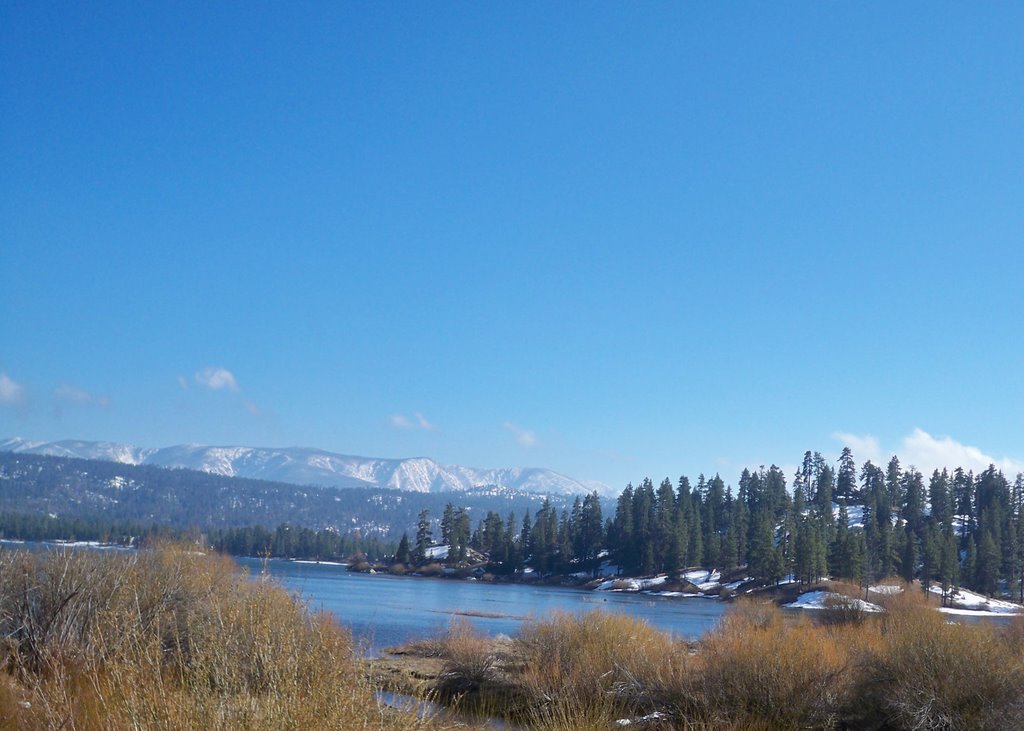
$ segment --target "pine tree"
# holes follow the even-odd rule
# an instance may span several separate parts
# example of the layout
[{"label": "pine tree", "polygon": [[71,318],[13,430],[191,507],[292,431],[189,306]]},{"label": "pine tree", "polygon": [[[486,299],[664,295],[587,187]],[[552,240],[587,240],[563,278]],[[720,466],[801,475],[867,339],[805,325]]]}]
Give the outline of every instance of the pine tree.
[{"label": "pine tree", "polygon": [[759,519],[754,535],[751,548],[751,562],[750,567],[753,578],[768,582],[776,583],[782,578],[783,572],[782,556],[775,546],[775,538],[770,516],[764,513]]},{"label": "pine tree", "polygon": [[859,583],[864,581],[866,577],[867,550],[864,531],[859,529],[851,532],[851,548],[850,552],[849,577]]},{"label": "pine tree", "polygon": [[595,490],[593,493],[585,497],[582,506],[579,534],[580,546],[579,556],[586,566],[596,571],[598,567],[598,556],[603,546],[605,538],[600,496]]},{"label": "pine tree", "polygon": [[961,579],[961,583],[969,589],[978,589],[976,578],[978,561],[978,552],[974,537],[969,535],[966,539],[967,545],[966,553],[962,569],[960,573]]},{"label": "pine tree", "polygon": [[976,577],[976,585],[979,591],[990,597],[995,595],[998,579],[1000,558],[998,548],[991,532],[986,530],[982,535],[977,554]]},{"label": "pine tree", "polygon": [[901,513],[909,529],[919,538],[923,535],[923,475],[912,467],[903,474],[901,490],[903,497],[903,508]]},{"label": "pine tree", "polygon": [[533,533],[530,515],[528,510],[524,512],[521,530],[519,539],[518,552],[520,564],[523,566],[532,561],[532,539]]},{"label": "pine tree", "polygon": [[703,529],[701,523],[701,511],[698,509],[692,509],[689,514],[689,523],[687,529],[689,539],[687,547],[687,561],[688,565],[697,566],[704,566]]},{"label": "pine tree", "polygon": [[403,564],[408,564],[410,560],[410,544],[408,534],[403,532],[396,552],[395,559],[396,563]]},{"label": "pine tree", "polygon": [[667,565],[672,548],[675,533],[677,508],[673,483],[666,477],[659,486],[656,497],[656,518],[655,535],[656,549],[654,559],[655,564],[662,570],[667,570]]},{"label": "pine tree", "polygon": [[628,573],[634,572],[639,564],[639,558],[635,554],[633,506],[634,487],[630,483],[620,495],[617,501],[612,533],[612,544],[615,554],[615,558],[621,570]]},{"label": "pine tree", "polygon": [[931,518],[944,529],[952,524],[953,504],[948,472],[944,468],[941,472],[935,469],[929,483],[929,500],[931,507]]},{"label": "pine tree", "polygon": [[912,532],[908,526],[905,530],[899,532],[901,542],[900,549],[900,573],[903,579],[908,582],[912,582],[916,574],[918,557],[919,553],[917,539],[916,535]]},{"label": "pine tree", "polygon": [[885,486],[887,499],[887,503],[890,509],[903,505],[902,486],[902,472],[898,458],[894,455],[890,460],[887,467],[885,479]]},{"label": "pine tree", "polygon": [[921,542],[921,548],[922,568],[920,577],[923,591],[927,593],[930,588],[932,580],[940,575],[941,561],[941,544],[935,534],[934,528],[929,526],[924,532]]},{"label": "pine tree", "polygon": [[426,554],[432,543],[432,533],[428,510],[424,509],[419,514],[417,526],[415,547],[412,558],[414,563],[418,565],[424,563],[426,559]]},{"label": "pine tree", "polygon": [[857,497],[856,466],[851,450],[848,446],[843,448],[839,461],[836,485],[836,497],[840,503],[847,503]]},{"label": "pine tree", "polygon": [[942,599],[943,605],[948,605],[950,595],[956,592],[959,570],[959,558],[957,546],[957,540],[951,528],[947,528],[943,533],[939,567],[939,579],[942,590]]},{"label": "pine tree", "polygon": [[828,573],[834,577],[852,578],[852,549],[848,526],[848,510],[844,503],[840,508],[835,535],[829,549]]},{"label": "pine tree", "polygon": [[445,507],[440,525],[441,533],[441,543],[444,545],[451,545],[452,540],[451,537],[455,514],[455,506],[449,501]]}]

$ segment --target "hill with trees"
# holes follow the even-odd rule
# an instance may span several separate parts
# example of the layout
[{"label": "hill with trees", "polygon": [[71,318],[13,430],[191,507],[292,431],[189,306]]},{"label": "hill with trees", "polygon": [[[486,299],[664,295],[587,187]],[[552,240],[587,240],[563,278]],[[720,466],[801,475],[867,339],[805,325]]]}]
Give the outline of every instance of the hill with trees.
[{"label": "hill with trees", "polygon": [[[936,470],[927,478],[914,467],[904,468],[895,455],[883,468],[868,461],[858,468],[848,447],[833,466],[820,453],[807,451],[790,484],[778,466],[742,471],[735,489],[719,476],[664,480],[656,486],[649,478],[625,488],[605,515],[597,493],[580,498],[560,511],[549,502],[519,518],[490,512],[470,530],[463,511],[449,504],[446,509],[439,538],[444,544],[474,549],[490,556],[489,571],[506,575],[530,569],[542,574],[592,572],[609,563],[626,575],[666,574],[677,578],[686,567],[718,568],[724,572],[744,567],[749,577],[771,584],[791,575],[798,582],[813,583],[828,575],[866,584],[888,576],[939,584],[946,593],[959,586],[990,595],[1007,595],[1024,601],[1024,475],[1018,473],[1012,482],[993,465],[977,474],[963,468]],[[422,543],[430,520],[420,514],[418,535]]]}]

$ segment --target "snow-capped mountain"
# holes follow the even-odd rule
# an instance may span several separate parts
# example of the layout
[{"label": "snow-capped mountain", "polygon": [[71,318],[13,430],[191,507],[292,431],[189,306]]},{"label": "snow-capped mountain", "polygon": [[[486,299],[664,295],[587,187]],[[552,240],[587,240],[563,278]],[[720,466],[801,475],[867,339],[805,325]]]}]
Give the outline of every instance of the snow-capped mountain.
[{"label": "snow-capped mountain", "polygon": [[70,440],[51,442],[34,442],[18,438],[0,440],[0,451],[112,461],[127,464],[190,469],[227,476],[270,480],[295,484],[337,487],[379,487],[424,492],[461,491],[491,486],[524,492],[567,495],[589,493],[596,489],[603,495],[611,494],[611,489],[600,483],[578,481],[547,469],[531,468],[478,469],[454,465],[442,465],[429,458],[383,459],[343,455],[312,448],[268,448],[180,445],[162,448],[142,448],[124,444]]}]

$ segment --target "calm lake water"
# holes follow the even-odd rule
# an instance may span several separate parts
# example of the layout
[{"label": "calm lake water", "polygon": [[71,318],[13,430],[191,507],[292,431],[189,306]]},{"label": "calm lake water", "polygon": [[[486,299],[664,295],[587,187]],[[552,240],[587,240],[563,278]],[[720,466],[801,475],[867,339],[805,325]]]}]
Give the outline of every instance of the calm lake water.
[{"label": "calm lake water", "polygon": [[[679,638],[695,639],[714,627],[727,608],[726,604],[713,599],[656,597],[645,595],[586,591],[566,588],[363,574],[348,572],[344,566],[272,560],[266,563],[270,574],[289,589],[300,592],[313,608],[332,612],[372,652],[410,640],[425,638],[442,632],[454,617],[464,617],[483,633],[492,636],[500,634],[513,635],[526,617],[539,617],[556,610],[583,613],[598,609],[632,615]],[[254,574],[261,572],[263,564],[259,559],[235,559]]]}]

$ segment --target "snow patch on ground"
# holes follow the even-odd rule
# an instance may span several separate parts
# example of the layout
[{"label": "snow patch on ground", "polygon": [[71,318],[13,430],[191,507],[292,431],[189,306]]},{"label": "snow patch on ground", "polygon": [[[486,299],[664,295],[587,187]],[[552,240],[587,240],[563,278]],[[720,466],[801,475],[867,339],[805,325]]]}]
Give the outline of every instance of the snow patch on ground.
[{"label": "snow patch on ground", "polygon": [[[864,528],[865,509],[864,505],[855,504],[847,505],[847,524],[849,529],[860,528]],[[835,521],[839,519],[841,508],[839,504],[833,501],[832,504],[832,510]]]},{"label": "snow patch on ground", "polygon": [[[995,599],[991,599],[965,589],[961,589],[948,597],[954,606],[941,609],[947,613],[962,613],[955,610],[965,610],[970,614],[986,613],[991,614],[1013,614],[1020,613],[1024,607],[1011,602]],[[928,591],[941,596],[942,592],[941,587],[933,586]]]},{"label": "snow patch on ground", "polygon": [[968,609],[948,607],[939,607],[938,611],[945,614],[964,616],[969,616],[982,617],[986,616],[993,617],[1006,617],[1011,616],[1015,612],[982,610],[978,609]]},{"label": "snow patch on ground", "polygon": [[879,612],[884,611],[879,606],[860,599],[851,598],[838,593],[822,591],[813,591],[801,594],[796,601],[784,606],[788,608],[803,609],[828,609],[830,603],[840,601],[849,606],[867,612]]},{"label": "snow patch on ground", "polygon": [[425,549],[425,557],[429,559],[446,559],[449,554],[450,547],[446,545],[439,545],[437,546],[432,546]]},{"label": "snow patch on ground", "polygon": [[713,570],[693,570],[685,572],[682,576],[685,579],[696,585],[703,583],[720,582],[721,576],[720,572]]},{"label": "snow patch on ground", "polygon": [[647,578],[622,578],[605,581],[598,585],[595,590],[602,591],[622,591],[635,592],[647,590],[653,587],[662,585],[668,580],[666,575]]},{"label": "snow patch on ground", "polygon": [[868,588],[868,591],[874,593],[884,595],[895,595],[903,592],[903,587],[896,585],[892,585],[884,584],[882,585],[873,585]]},{"label": "snow patch on ground", "polygon": [[667,715],[659,711],[656,711],[644,716],[634,719],[623,718],[616,721],[616,724],[621,727],[632,725],[633,723],[637,723],[645,725],[654,722],[669,718]]}]

